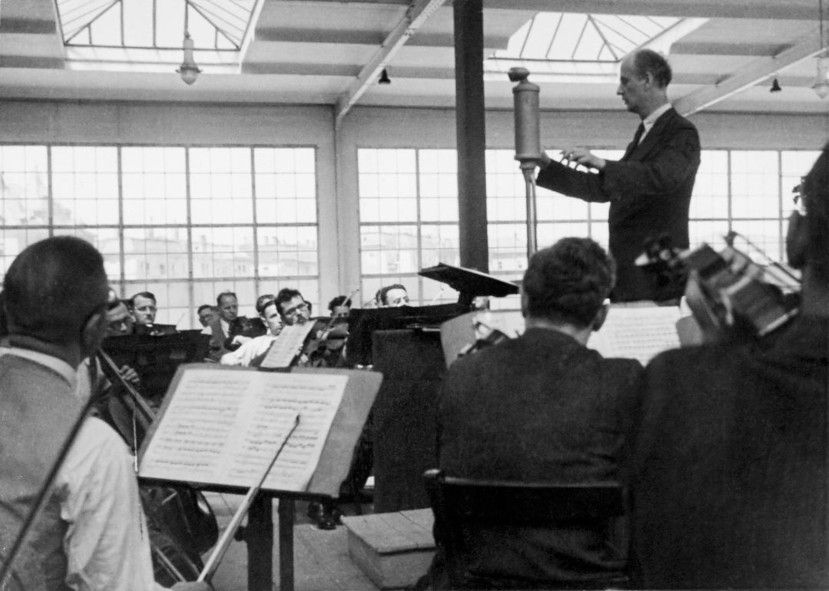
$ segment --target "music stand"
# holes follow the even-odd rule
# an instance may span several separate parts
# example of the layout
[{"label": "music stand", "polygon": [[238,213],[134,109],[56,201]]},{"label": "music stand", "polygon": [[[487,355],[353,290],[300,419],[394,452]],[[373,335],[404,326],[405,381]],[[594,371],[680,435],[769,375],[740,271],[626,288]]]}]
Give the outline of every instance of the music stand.
[{"label": "music stand", "polygon": [[518,286],[513,283],[499,279],[491,275],[472,269],[449,265],[442,262],[434,266],[421,269],[418,274],[445,284],[459,292],[458,304],[464,307],[465,311],[469,309],[475,297],[486,296],[502,297],[519,293]]},{"label": "music stand", "polygon": [[372,364],[372,333],[379,330],[387,330],[413,328],[437,327],[443,322],[464,313],[469,308],[456,304],[443,304],[430,306],[405,306],[389,308],[352,308],[349,315],[348,329],[349,333],[346,349],[346,362],[349,367]]},{"label": "music stand", "polygon": [[208,354],[210,336],[202,334],[200,330],[188,330],[175,333],[156,336],[144,335],[127,335],[106,337],[101,347],[113,360],[119,368],[125,365],[132,367],[139,375],[141,379],[140,390],[145,397],[155,402],[160,402],[179,365],[183,363],[202,362]]}]

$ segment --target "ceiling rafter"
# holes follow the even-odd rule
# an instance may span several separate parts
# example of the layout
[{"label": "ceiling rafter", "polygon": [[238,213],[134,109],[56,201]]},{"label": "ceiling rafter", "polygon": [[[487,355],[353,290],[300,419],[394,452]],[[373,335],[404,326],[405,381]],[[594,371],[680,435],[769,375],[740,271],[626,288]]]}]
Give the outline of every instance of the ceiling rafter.
[{"label": "ceiling rafter", "polygon": [[391,59],[406,42],[429,17],[444,4],[445,0],[413,0],[402,19],[386,37],[381,46],[372,58],[361,70],[360,74],[338,98],[335,107],[335,121],[338,126],[349,110],[375,81]]},{"label": "ceiling rafter", "polygon": [[821,44],[818,34],[814,33],[808,36],[797,44],[772,56],[758,59],[753,61],[745,67],[721,79],[713,85],[702,88],[680,98],[673,103],[675,109],[684,115],[690,115],[713,105],[763,81],[772,75],[787,67],[816,55],[825,49]]}]

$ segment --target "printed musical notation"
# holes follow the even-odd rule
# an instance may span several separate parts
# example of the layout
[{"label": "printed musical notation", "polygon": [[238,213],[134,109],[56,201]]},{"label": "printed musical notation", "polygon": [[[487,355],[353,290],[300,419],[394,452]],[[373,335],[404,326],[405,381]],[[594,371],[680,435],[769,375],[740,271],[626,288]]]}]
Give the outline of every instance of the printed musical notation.
[{"label": "printed musical notation", "polygon": [[588,343],[588,347],[595,349],[605,357],[623,357],[637,359],[644,365],[659,352],[681,346],[675,325],[681,314],[678,306],[652,306],[630,307],[615,305],[610,308],[606,322],[600,330],[592,335]]},{"label": "printed musical notation", "polygon": [[142,456],[139,472],[141,477],[248,487],[260,476],[293,426],[296,415],[300,414],[300,423],[278,458],[262,488],[273,490],[304,491],[312,477],[334,418],[343,396],[348,376],[332,374],[290,374],[242,371],[223,371],[210,368],[186,367],[162,416],[154,434]]},{"label": "printed musical notation", "polygon": [[313,329],[314,321],[309,321],[301,324],[285,326],[275,340],[274,340],[261,364],[261,368],[272,369],[289,367],[294,358],[301,353],[304,342],[309,333]]}]

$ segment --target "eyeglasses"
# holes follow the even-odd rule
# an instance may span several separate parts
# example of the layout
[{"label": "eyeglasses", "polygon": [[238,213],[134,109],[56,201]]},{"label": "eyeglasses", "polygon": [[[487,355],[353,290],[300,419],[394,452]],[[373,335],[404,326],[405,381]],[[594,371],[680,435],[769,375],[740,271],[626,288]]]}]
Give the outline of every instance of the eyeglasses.
[{"label": "eyeglasses", "polygon": [[297,305],[284,311],[284,316],[293,316],[297,315],[301,313],[308,313],[310,310],[310,305],[306,302]]}]

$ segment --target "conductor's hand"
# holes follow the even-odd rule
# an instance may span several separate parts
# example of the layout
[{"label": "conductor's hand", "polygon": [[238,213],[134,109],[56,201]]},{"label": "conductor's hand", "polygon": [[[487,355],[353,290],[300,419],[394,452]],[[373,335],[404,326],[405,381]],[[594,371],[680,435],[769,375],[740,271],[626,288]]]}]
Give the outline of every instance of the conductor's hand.
[{"label": "conductor's hand", "polygon": [[561,152],[563,159],[599,170],[600,171],[604,169],[606,163],[604,159],[597,157],[588,150],[583,148],[567,148]]},{"label": "conductor's hand", "polygon": [[181,582],[173,585],[170,591],[213,591],[213,587],[206,582]]}]

